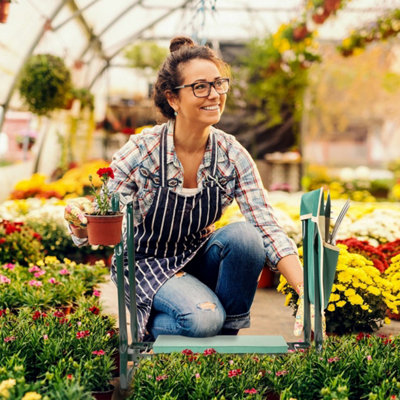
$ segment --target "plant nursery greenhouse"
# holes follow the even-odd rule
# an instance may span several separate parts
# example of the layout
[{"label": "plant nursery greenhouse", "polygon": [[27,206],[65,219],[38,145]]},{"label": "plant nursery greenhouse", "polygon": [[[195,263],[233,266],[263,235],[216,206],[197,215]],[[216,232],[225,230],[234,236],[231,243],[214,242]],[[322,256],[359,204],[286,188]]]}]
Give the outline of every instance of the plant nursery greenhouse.
[{"label": "plant nursery greenhouse", "polygon": [[[400,91],[400,0],[0,0],[0,400],[56,400],[125,399],[151,400],[316,399],[400,399]],[[115,232],[107,223],[116,222]]]}]

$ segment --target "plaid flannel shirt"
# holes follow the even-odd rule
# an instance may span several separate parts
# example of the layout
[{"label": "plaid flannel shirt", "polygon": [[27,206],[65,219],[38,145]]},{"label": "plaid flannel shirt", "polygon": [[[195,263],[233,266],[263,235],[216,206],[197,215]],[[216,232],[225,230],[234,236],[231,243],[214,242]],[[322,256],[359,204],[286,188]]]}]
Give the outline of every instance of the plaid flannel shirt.
[{"label": "plaid flannel shirt", "polygon": [[[222,203],[223,210],[236,200],[245,219],[259,230],[263,238],[266,255],[266,265],[274,270],[280,259],[288,255],[297,254],[297,249],[294,243],[285,233],[280,226],[268,201],[267,193],[263,186],[259,173],[252,158],[246,150],[234,137],[218,129],[211,127],[210,135],[216,135],[218,148],[217,155],[218,164],[216,180],[218,185],[223,190]],[[159,174],[159,152],[161,124],[151,128],[145,129],[139,134],[131,136],[128,142],[118,151],[114,154],[111,166],[114,171],[115,178],[109,181],[109,191],[118,191],[122,205],[129,201],[133,201],[135,224],[140,223],[152,204],[155,192],[160,183]],[[183,168],[175,152],[173,136],[174,122],[169,120],[168,125],[167,150],[167,184],[170,189],[177,192],[181,191],[183,184]],[[197,173],[198,188],[201,189],[203,181],[210,179],[211,143],[209,139],[204,156]]]}]

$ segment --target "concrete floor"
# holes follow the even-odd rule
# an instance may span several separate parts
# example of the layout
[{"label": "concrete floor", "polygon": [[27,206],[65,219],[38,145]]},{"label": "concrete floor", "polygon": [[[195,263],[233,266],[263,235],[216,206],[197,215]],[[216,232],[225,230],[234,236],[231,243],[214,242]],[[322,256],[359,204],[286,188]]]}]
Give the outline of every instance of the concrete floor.
[{"label": "concrete floor", "polygon": [[[299,341],[303,337],[297,337],[293,335],[293,331],[294,319],[291,308],[284,306],[285,298],[283,294],[277,292],[275,288],[263,288],[257,290],[251,311],[251,328],[240,330],[240,335],[281,335],[288,342]],[[101,299],[104,311],[117,317],[118,312],[117,301],[117,291],[115,285],[110,280],[101,286]],[[400,335],[400,321],[392,321],[390,325],[386,325],[379,330],[378,333],[389,335]]]}]

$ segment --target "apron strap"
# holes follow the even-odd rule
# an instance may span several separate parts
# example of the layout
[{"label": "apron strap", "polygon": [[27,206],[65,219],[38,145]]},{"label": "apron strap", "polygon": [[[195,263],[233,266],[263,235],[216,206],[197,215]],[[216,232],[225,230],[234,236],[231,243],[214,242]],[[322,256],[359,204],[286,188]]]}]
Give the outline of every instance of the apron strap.
[{"label": "apron strap", "polygon": [[168,126],[169,125],[165,124],[161,131],[160,136],[161,134],[160,143],[160,165],[159,174],[161,182],[161,187],[166,187],[167,181],[167,146]]}]

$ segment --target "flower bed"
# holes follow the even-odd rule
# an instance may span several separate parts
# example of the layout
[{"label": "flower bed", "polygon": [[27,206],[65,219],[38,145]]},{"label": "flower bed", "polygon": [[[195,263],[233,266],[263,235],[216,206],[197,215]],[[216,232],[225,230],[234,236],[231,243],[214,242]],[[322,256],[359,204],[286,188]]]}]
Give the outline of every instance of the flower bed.
[{"label": "flower bed", "polygon": [[272,356],[268,355],[259,356],[252,354],[240,355],[220,354],[210,349],[201,354],[194,354],[189,350],[169,355],[155,355],[150,359],[142,360],[133,379],[133,393],[130,399],[140,400],[149,399],[284,399],[348,399],[352,400],[367,399],[398,399],[400,395],[400,337],[392,338],[380,336],[356,335],[350,336],[328,338],[322,352],[317,352],[313,346],[308,350],[302,350],[283,355]]},{"label": "flower bed", "polygon": [[84,264],[78,264],[67,259],[61,262],[55,257],[49,256],[42,260],[40,260],[35,264],[25,267],[18,264],[7,263],[0,267],[0,309],[8,308],[13,309],[26,306],[43,308],[76,304],[80,296],[94,293],[97,285],[105,281],[105,276],[108,272],[104,265],[104,262],[100,261],[90,267]]},{"label": "flower bed", "polygon": [[[346,246],[339,245],[340,251],[335,279],[326,313],[326,329],[328,333],[343,334],[357,332],[373,332],[380,328],[384,323],[391,323],[386,316],[387,309],[397,314],[400,303],[398,288],[398,276],[390,270],[382,275],[374,266],[372,261],[359,254],[351,253],[346,250]],[[291,306],[296,314],[298,295],[287,283],[282,275],[277,290],[286,294],[286,305]]]}]

